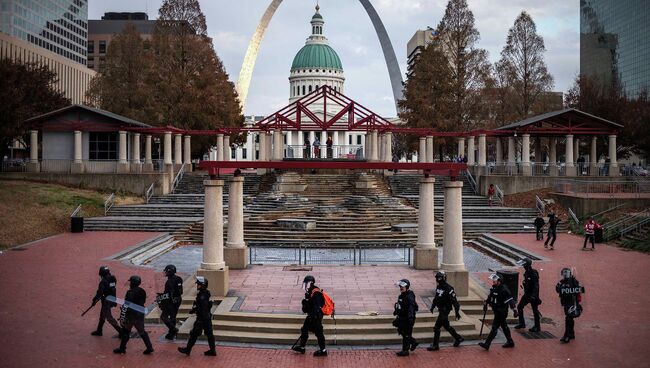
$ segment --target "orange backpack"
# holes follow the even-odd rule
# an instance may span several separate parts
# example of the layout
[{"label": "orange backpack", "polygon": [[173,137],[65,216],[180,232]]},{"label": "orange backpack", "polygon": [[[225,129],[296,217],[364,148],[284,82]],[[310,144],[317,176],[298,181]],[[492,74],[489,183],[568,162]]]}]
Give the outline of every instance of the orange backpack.
[{"label": "orange backpack", "polygon": [[322,308],[321,309],[324,315],[334,315],[335,311],[335,304],[329,295],[322,290],[318,288],[314,288],[311,293],[312,298],[315,292],[320,292],[323,296],[324,300],[324,304]]}]

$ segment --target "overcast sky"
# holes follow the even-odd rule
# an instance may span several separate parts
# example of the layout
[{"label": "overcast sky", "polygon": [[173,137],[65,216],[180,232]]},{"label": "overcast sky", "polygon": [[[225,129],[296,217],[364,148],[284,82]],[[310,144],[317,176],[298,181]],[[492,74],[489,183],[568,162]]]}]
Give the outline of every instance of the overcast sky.
[{"label": "overcast sky", "polygon": [[[487,49],[491,62],[498,60],[509,29],[520,12],[525,9],[533,18],[545,42],[547,66],[555,79],[554,91],[566,91],[579,71],[579,1],[571,0],[468,0],[481,36],[479,47]],[[388,75],[380,45],[371,22],[361,4],[355,0],[320,0],[321,12],[325,21],[325,35],[342,60],[346,79],[345,94],[383,116],[395,116],[395,109]],[[264,37],[253,75],[245,114],[266,115],[287,104],[289,95],[288,76],[293,58],[311,32],[309,21],[314,12],[315,0],[284,0],[270,24]],[[246,49],[258,23],[270,0],[205,0],[200,3],[207,20],[208,31],[218,55],[222,60],[232,81],[236,82]],[[371,0],[383,21],[393,44],[403,75],[406,70],[406,44],[417,29],[436,26],[444,14],[447,0]],[[105,1],[89,0],[89,19],[100,19],[105,11],[147,11],[151,19],[156,19],[161,0],[115,0]]]}]

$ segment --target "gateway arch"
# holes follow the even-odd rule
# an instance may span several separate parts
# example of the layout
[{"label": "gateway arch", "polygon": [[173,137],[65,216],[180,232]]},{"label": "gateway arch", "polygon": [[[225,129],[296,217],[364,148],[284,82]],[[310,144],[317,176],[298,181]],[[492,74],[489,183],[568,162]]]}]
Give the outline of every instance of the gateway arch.
[{"label": "gateway arch", "polygon": [[[274,14],[282,2],[282,0],[272,0],[264,13],[248,46],[240,72],[236,88],[239,96],[242,107],[244,109],[246,102],[253,71],[264,34]],[[384,56],[388,71],[397,111],[397,103],[402,97],[402,89],[403,82],[401,73],[393,47],[387,32],[378,14],[369,0],[359,0],[369,16],[377,33]]]}]

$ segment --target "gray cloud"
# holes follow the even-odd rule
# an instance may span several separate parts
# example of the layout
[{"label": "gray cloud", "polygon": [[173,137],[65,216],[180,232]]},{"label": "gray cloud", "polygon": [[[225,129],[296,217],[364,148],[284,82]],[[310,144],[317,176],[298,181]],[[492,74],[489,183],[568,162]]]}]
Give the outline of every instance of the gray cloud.
[{"label": "gray cloud", "polygon": [[[482,36],[479,46],[488,50],[491,60],[496,61],[505,42],[507,32],[520,12],[525,9],[537,23],[539,33],[544,37],[547,50],[546,59],[550,71],[555,78],[555,90],[566,91],[579,70],[579,6],[577,1],[555,0],[467,0]],[[369,18],[357,0],[320,0],[321,12],[325,19],[325,34],[341,58],[345,70],[347,95],[380,114],[387,116],[395,116],[389,79],[380,46]],[[313,14],[315,1],[285,0],[276,13],[266,33],[253,75],[246,112],[248,114],[268,114],[287,103],[289,94],[288,77],[293,56],[303,45],[310,32],[309,20]],[[200,2],[207,20],[209,36],[213,37],[215,48],[232,80],[236,81],[247,45],[269,0],[213,0]],[[415,31],[430,26],[435,27],[442,17],[447,2],[443,0],[374,0],[373,4],[380,15],[389,33],[403,73],[406,65],[406,44]],[[113,0],[109,1],[89,1],[89,19],[98,19],[107,11],[148,11],[150,18],[155,19],[162,0]]]}]

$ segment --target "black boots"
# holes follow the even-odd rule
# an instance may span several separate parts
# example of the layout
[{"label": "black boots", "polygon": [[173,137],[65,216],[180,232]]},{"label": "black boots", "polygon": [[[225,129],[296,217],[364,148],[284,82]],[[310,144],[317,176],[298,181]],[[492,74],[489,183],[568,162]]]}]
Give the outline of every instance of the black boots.
[{"label": "black boots", "polygon": [[292,347],[292,350],[302,354],[305,354],[306,349],[302,346],[297,345]]},{"label": "black boots", "polygon": [[503,343],[502,348],[511,348],[515,346],[514,341],[510,340],[511,341],[507,341],[504,345]]},{"label": "black boots", "polygon": [[191,352],[191,348],[183,347],[178,347],[178,351],[181,353],[186,355],[189,356]]},{"label": "black boots", "polygon": [[486,351],[489,350],[490,347],[490,343],[485,342],[481,342],[479,343],[478,344],[478,345],[486,350]]},{"label": "black boots", "polygon": [[328,355],[328,353],[326,349],[320,349],[316,351],[313,354],[314,357],[323,357]]},{"label": "black boots", "polygon": [[216,350],[215,349],[211,349],[209,350],[204,352],[204,355],[207,356],[216,356],[217,354]]},{"label": "black boots", "polygon": [[402,357],[409,356],[409,351],[407,350],[403,350],[398,352],[397,351],[396,355]]},{"label": "black boots", "polygon": [[169,332],[165,335],[165,339],[170,340],[174,340],[179,330],[176,328],[173,329],[173,330]]},{"label": "black boots", "polygon": [[427,346],[427,351],[438,351],[439,349],[439,345],[434,343],[432,343],[432,345],[428,347]]},{"label": "black boots", "polygon": [[97,330],[90,333],[92,334],[90,335],[95,336],[102,336],[102,332],[101,330]]},{"label": "black boots", "polygon": [[465,340],[462,336],[457,336],[453,344],[453,347],[459,347],[461,343]]},{"label": "black boots", "polygon": [[540,326],[534,326],[533,328],[529,329],[529,332],[533,332],[534,333],[539,332],[541,331],[539,327]]}]

